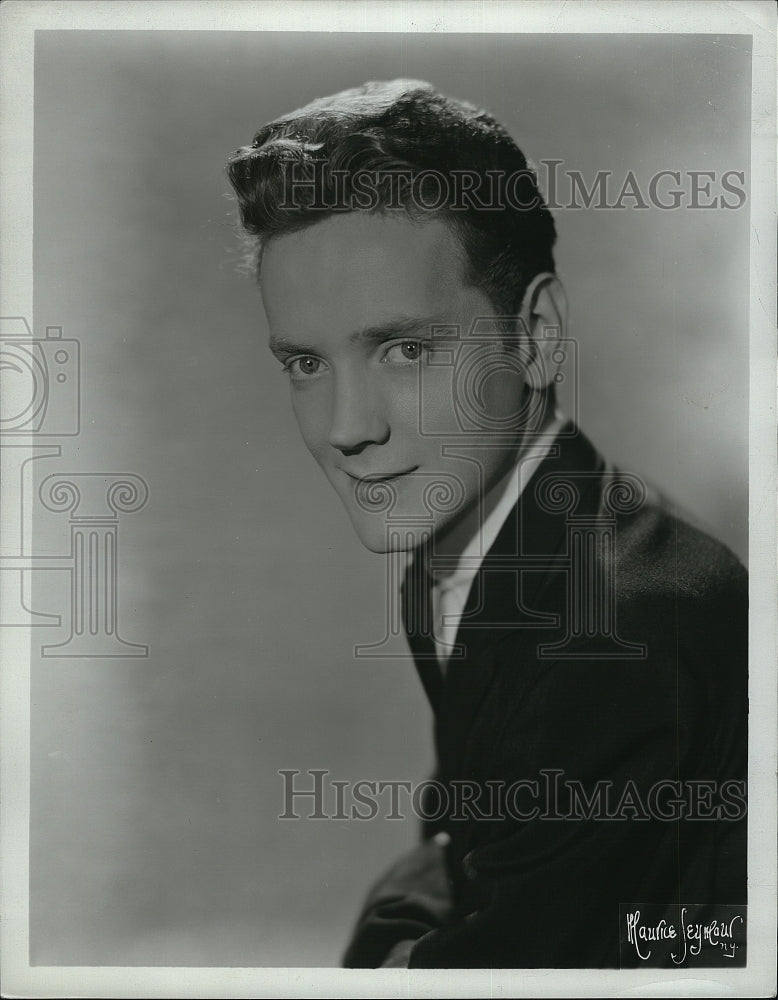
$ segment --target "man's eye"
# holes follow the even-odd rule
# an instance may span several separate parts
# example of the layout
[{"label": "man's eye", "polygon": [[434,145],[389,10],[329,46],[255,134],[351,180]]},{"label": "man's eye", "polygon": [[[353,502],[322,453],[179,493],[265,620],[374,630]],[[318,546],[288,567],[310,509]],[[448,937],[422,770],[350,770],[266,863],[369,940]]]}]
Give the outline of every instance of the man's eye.
[{"label": "man's eye", "polygon": [[301,356],[289,360],[285,366],[285,370],[294,378],[303,378],[313,376],[319,374],[323,369],[323,362],[318,358],[311,356]]},{"label": "man's eye", "polygon": [[423,350],[423,344],[419,341],[404,341],[390,346],[384,356],[383,360],[392,363],[408,364],[417,361],[421,358]]}]

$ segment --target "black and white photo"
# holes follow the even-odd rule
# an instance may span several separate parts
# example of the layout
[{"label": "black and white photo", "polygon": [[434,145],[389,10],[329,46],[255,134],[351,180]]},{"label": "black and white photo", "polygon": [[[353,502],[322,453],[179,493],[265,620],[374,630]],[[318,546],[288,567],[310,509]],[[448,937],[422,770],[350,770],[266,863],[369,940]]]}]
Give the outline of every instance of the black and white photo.
[{"label": "black and white photo", "polygon": [[426,4],[174,4],[4,4],[3,222],[0,627],[4,666],[4,979],[12,995],[265,995],[398,995],[416,983],[431,995],[483,995],[499,982],[508,995],[581,995],[660,983],[694,996],[697,980],[746,995],[767,995],[775,924],[775,149],[775,12],[769,4]]}]

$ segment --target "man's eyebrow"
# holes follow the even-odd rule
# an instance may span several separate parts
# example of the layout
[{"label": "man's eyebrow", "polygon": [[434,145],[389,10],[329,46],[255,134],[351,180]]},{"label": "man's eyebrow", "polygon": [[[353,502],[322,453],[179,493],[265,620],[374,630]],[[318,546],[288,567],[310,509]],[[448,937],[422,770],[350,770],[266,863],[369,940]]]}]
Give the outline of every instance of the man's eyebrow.
[{"label": "man's eyebrow", "polygon": [[356,331],[349,336],[349,342],[354,343],[371,342],[378,343],[422,332],[431,332],[431,327],[443,324],[443,318],[437,314],[423,317],[404,317],[384,322]]},{"label": "man's eyebrow", "polygon": [[[370,343],[379,344],[383,342],[423,332],[431,332],[431,327],[444,325],[444,319],[438,315],[420,317],[402,317],[386,321],[352,332],[347,339],[350,344]],[[295,354],[317,354],[317,348],[302,342],[296,342],[282,336],[271,336],[269,340],[269,348],[277,356],[289,356]]]}]

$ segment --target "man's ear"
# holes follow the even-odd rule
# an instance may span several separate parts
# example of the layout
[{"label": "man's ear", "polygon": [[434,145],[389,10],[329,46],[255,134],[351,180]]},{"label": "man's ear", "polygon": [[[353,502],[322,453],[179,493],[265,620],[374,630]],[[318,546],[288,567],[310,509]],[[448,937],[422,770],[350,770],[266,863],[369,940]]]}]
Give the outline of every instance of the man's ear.
[{"label": "man's ear", "polygon": [[567,336],[567,322],[568,306],[566,293],[560,279],[552,272],[542,272],[534,277],[526,290],[519,315],[521,329],[529,334],[532,360],[527,372],[528,382],[532,390],[539,391],[551,384],[560,365],[559,340]]}]

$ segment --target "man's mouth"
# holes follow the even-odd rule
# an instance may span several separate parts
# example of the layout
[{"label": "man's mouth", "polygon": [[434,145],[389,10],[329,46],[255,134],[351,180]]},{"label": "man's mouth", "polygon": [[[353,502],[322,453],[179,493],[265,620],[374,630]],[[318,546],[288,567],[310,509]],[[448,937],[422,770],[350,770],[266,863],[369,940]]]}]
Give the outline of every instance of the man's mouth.
[{"label": "man's mouth", "polygon": [[393,481],[414,472],[419,466],[397,472],[371,473],[359,475],[343,470],[349,478],[358,484],[368,484]]}]

